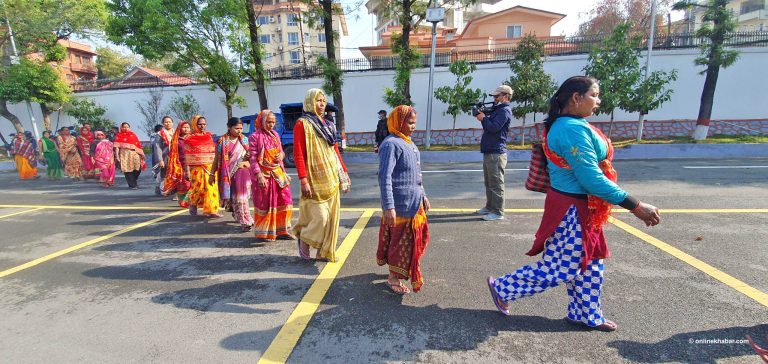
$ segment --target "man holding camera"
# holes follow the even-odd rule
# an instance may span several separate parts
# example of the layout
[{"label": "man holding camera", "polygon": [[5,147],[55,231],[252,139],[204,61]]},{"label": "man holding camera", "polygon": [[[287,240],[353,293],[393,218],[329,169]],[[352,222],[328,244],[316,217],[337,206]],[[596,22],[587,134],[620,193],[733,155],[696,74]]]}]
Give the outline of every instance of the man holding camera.
[{"label": "man holding camera", "polygon": [[486,203],[484,207],[475,212],[484,215],[482,220],[489,221],[502,220],[504,216],[504,175],[507,162],[507,150],[506,146],[508,130],[512,119],[512,113],[510,105],[510,101],[513,91],[509,85],[501,85],[488,94],[494,98],[494,104],[487,116],[482,110],[475,116],[481,123],[483,130],[481,141],[481,153],[483,153],[483,160],[484,182],[486,190]]}]

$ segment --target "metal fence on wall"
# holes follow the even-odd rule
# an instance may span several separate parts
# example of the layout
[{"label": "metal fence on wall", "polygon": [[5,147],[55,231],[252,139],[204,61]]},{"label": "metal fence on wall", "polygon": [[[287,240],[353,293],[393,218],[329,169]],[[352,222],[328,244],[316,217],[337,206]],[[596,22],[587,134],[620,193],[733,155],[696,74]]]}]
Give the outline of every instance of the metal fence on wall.
[{"label": "metal fence on wall", "polygon": [[[72,84],[74,92],[131,88],[181,86],[193,84],[193,82],[182,83],[165,78],[149,77],[145,80],[130,79],[130,82],[120,79],[88,81],[80,81]],[[557,37],[543,40],[545,52],[549,57],[582,54],[588,54],[593,47],[600,45],[606,39],[606,34],[597,36]],[[466,60],[475,64],[507,62],[515,58],[517,48],[500,48],[491,50],[460,51],[436,54],[436,66],[446,66],[457,60]],[[336,62],[344,72],[353,72],[394,69],[399,59],[395,56],[341,59]],[[698,37],[690,33],[679,33],[665,34],[655,34],[653,49],[659,50],[695,48],[708,43],[710,39]],[[315,64],[290,66],[266,70],[268,78],[272,80],[310,78],[322,76],[322,68]],[[768,32],[755,32],[737,32],[729,34],[725,43],[729,47],[768,47]],[[418,62],[420,67],[429,67],[430,58],[428,54],[420,55]],[[641,49],[647,49],[647,38],[641,43]],[[203,80],[197,83],[207,83]]]}]

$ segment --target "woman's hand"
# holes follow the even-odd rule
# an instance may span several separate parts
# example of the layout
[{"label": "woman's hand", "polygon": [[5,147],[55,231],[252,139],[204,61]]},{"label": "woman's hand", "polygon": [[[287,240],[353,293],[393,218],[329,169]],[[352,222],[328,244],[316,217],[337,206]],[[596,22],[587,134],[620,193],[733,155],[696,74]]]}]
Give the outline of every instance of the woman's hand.
[{"label": "woman's hand", "polygon": [[306,177],[300,179],[301,183],[301,195],[307,198],[311,197],[312,193],[309,183]]},{"label": "woman's hand", "polygon": [[385,226],[390,227],[395,227],[396,213],[394,209],[388,209],[383,212],[383,214],[382,219]]},{"label": "woman's hand", "polygon": [[211,173],[208,180],[209,184],[214,184],[216,181],[216,177],[215,173]]},{"label": "woman's hand", "polygon": [[259,174],[258,177],[258,184],[260,188],[265,188],[267,187],[267,183],[266,179],[263,174]]},{"label": "woman's hand", "polygon": [[427,197],[425,195],[424,197],[424,207],[425,211],[429,211],[431,207],[430,203]]},{"label": "woman's hand", "polygon": [[646,203],[640,202],[636,208],[631,211],[635,216],[641,220],[648,226],[653,226],[657,225],[660,221],[660,215],[658,209],[654,206]]}]

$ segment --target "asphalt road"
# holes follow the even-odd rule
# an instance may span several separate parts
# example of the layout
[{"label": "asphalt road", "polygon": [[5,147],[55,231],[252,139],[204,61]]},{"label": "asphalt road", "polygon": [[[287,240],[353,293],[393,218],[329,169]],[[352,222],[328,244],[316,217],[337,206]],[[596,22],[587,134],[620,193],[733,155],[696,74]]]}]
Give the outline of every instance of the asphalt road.
[{"label": "asphalt road", "polygon": [[[209,221],[179,213],[170,200],[155,197],[148,176],[142,176],[139,191],[128,190],[120,176],[117,189],[105,190],[90,182],[18,181],[14,172],[0,172],[0,311],[0,363],[207,362],[255,362],[268,350],[285,351],[289,363],[379,363],[402,362],[449,363],[570,362],[685,362],[756,363],[760,360],[743,340],[748,333],[768,348],[768,253],[764,237],[768,235],[768,159],[620,161],[620,184],[638,198],[662,208],[662,225],[647,229],[626,212],[616,212],[615,217],[629,226],[610,224],[606,230],[613,256],[607,260],[603,304],[606,316],[619,324],[615,333],[581,331],[563,323],[567,300],[564,286],[512,303],[510,318],[499,315],[490,299],[483,278],[506,273],[536,260],[525,256],[540,218],[543,195],[524,190],[525,163],[509,163],[507,175],[507,213],[504,221],[484,222],[467,210],[480,207],[484,197],[481,164],[425,164],[424,185],[435,209],[429,216],[432,241],[421,263],[426,283],[421,293],[401,296],[390,293],[385,285],[386,269],[375,264],[379,204],[375,165],[351,165],[352,191],[343,197],[339,247],[352,248],[343,265],[302,262],[297,258],[295,242],[261,243],[240,231],[230,217]],[[279,336],[303,323],[309,321],[295,343]],[[331,286],[320,298],[307,293],[324,284]],[[377,211],[366,221],[367,211]],[[352,228],[360,221],[364,229]]]}]

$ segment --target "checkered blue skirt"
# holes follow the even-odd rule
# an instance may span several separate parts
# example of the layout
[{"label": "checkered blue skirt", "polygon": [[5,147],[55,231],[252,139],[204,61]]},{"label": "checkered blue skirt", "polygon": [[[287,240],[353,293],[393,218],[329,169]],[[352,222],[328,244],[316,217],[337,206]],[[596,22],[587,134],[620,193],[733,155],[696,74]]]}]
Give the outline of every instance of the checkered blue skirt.
[{"label": "checkered blue skirt", "polygon": [[571,206],[552,236],[546,240],[546,247],[542,258],[539,262],[521,267],[514,272],[496,279],[494,286],[501,299],[507,302],[539,293],[565,282],[568,294],[570,298],[567,311],[567,317],[572,320],[582,322],[590,326],[598,326],[605,322],[600,302],[601,290],[603,279],[604,265],[602,259],[596,259],[588,262],[586,270],[581,270],[581,261],[583,254],[582,230],[577,211],[575,206]]}]

